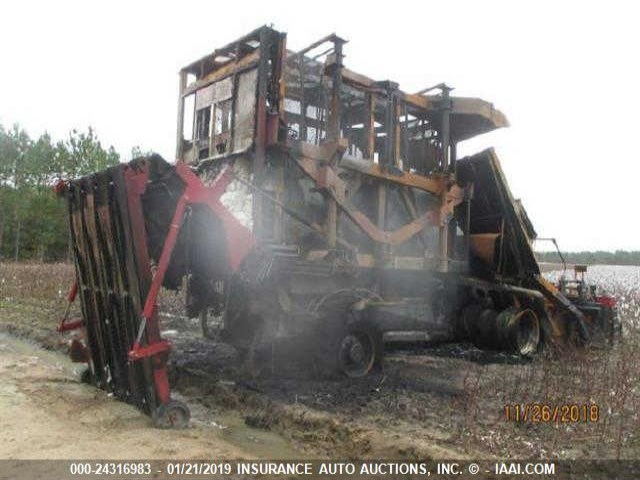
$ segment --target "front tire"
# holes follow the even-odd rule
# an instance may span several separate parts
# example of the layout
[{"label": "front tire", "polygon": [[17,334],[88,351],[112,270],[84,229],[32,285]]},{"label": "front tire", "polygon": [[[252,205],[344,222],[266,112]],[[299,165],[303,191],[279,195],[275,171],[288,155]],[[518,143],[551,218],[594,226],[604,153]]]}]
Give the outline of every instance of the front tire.
[{"label": "front tire", "polygon": [[221,330],[223,329],[223,317],[219,316],[215,316],[210,308],[206,308],[200,312],[199,317],[202,333],[204,338],[211,340],[215,340],[219,338]]},{"label": "front tire", "polygon": [[323,371],[331,376],[339,375],[351,378],[362,378],[371,372],[381,361],[383,354],[383,344],[381,334],[371,326],[359,324],[346,325],[344,319],[341,318],[331,326],[329,322],[321,322],[316,330],[315,338],[322,339],[316,350],[316,364],[320,366]]},{"label": "front tire", "polygon": [[168,403],[160,405],[155,411],[152,417],[153,421],[155,427],[163,429],[183,429],[188,427],[190,419],[190,410],[184,403],[177,400],[170,400]]},{"label": "front tire", "polygon": [[351,378],[360,378],[366,376],[374,367],[378,354],[376,346],[375,333],[362,329],[354,329],[343,336],[338,346],[338,353],[337,366],[341,373]]}]

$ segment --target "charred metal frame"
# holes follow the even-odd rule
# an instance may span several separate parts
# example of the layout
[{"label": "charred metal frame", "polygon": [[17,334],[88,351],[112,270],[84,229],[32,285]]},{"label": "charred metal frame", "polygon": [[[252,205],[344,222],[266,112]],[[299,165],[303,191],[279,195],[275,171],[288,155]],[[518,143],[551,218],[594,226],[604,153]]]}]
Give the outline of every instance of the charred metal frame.
[{"label": "charred metal frame", "polygon": [[[267,27],[262,27],[189,65],[180,71],[177,158],[192,164],[223,162],[238,156],[238,152],[197,159],[195,127],[192,139],[183,139],[185,103],[187,97],[212,84],[230,78],[237,84],[237,76],[252,69],[257,69],[255,119],[252,145],[246,151],[251,157],[255,186],[262,189],[267,178],[266,164],[270,163],[272,195],[281,204],[285,204],[284,165],[289,157],[314,183],[325,198],[326,210],[321,224],[327,249],[333,249],[340,243],[340,219],[344,214],[377,245],[377,264],[393,264],[394,247],[405,243],[432,225],[439,230],[439,250],[414,256],[417,264],[426,256],[432,258],[440,272],[465,270],[466,257],[458,259],[448,251],[453,238],[448,223],[455,208],[467,199],[455,184],[455,143],[475,135],[507,125],[506,118],[490,104],[478,99],[449,97],[450,88],[439,84],[440,95],[425,95],[430,89],[414,94],[405,93],[392,81],[377,82],[347,69],[343,64],[343,39],[333,34],[323,38],[296,52],[286,51],[286,35]],[[263,196],[256,196],[253,209],[254,233],[259,243],[288,241],[282,218],[283,208],[276,208],[268,228],[264,225],[266,212],[274,204]],[[349,197],[351,186],[340,178],[340,172],[355,172],[360,178],[377,183],[377,195],[369,201],[377,203],[377,214],[372,218],[353,205]],[[399,186],[407,214],[412,220],[397,228],[388,229],[388,185]],[[410,144],[419,144],[419,140],[409,140],[411,127],[423,140],[424,148],[431,152],[430,164],[421,163],[416,155],[410,160]],[[440,206],[424,211],[417,208],[412,190],[416,188],[439,198]],[[351,159],[350,150],[359,148],[350,143],[350,135],[362,137],[360,158]],[[347,98],[350,91],[362,98],[362,106],[354,107]],[[287,103],[298,102],[299,114],[287,109]],[[356,114],[364,120],[357,125],[347,118]],[[240,100],[232,95],[234,104]]]},{"label": "charred metal frame", "polygon": [[[494,153],[487,151],[460,162],[456,155],[458,142],[509,125],[504,115],[489,103],[479,99],[452,96],[452,88],[443,83],[412,94],[402,91],[394,81],[375,81],[345,67],[343,49],[346,41],[333,33],[296,52],[286,49],[286,35],[264,26],[182,69],[180,76],[177,158],[204,171],[218,169],[239,157],[248,158],[254,179],[248,183],[253,192],[253,231],[258,246],[289,245],[305,251],[306,261],[323,262],[333,251],[343,251],[352,267],[378,272],[425,271],[429,274],[478,275],[492,279],[494,295],[503,296],[511,287],[544,294],[549,309],[569,313],[582,325],[584,316],[539,277],[539,271],[530,254],[530,240],[536,236],[523,208],[513,200]],[[232,77],[235,86],[238,77],[255,68],[257,74],[253,128],[247,149],[198,159],[195,137],[183,140],[185,98],[212,84]],[[305,247],[291,232],[285,217],[292,218],[322,238],[323,246]],[[477,196],[476,182],[499,193],[495,197]],[[465,299],[469,290],[468,283],[457,281],[458,295]],[[497,226],[477,218],[486,215],[503,218]],[[320,194],[323,207],[311,207],[310,197]],[[474,170],[476,161],[486,170],[482,177]],[[302,198],[292,202],[290,196],[302,188]],[[234,86],[233,105],[243,100]],[[530,295],[529,302],[540,302],[539,295]],[[507,303],[521,304],[515,296]],[[193,75],[193,83],[187,83],[187,75]],[[471,260],[485,264],[479,269]]]}]

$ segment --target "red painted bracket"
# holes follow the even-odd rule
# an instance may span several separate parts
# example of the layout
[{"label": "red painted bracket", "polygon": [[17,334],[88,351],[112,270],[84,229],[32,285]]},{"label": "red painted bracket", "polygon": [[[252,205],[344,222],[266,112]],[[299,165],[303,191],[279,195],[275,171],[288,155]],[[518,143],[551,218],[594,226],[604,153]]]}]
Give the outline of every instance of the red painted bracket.
[{"label": "red painted bracket", "polygon": [[171,259],[172,252],[175,246],[182,223],[187,205],[200,203],[208,206],[223,223],[227,242],[229,266],[232,271],[236,271],[249,253],[254,244],[254,238],[250,231],[239,222],[235,216],[229,212],[219,200],[231,180],[230,172],[231,166],[226,166],[216,178],[210,186],[205,186],[197,175],[184,162],[178,162],[175,167],[178,174],[185,183],[185,190],[178,200],[163,247],[158,263],[158,267],[155,273],[144,304],[141,323],[138,337],[133,347],[128,354],[128,358],[133,361],[159,354],[170,349],[170,344],[165,341],[154,342],[145,347],[140,347],[139,343],[142,339],[142,334],[148,323],[155,322],[155,314],[157,298]]},{"label": "red painted bracket", "polygon": [[251,232],[238,221],[219,201],[231,179],[230,174],[230,166],[225,167],[210,186],[205,186],[184,162],[178,162],[175,167],[177,172],[186,185],[183,194],[178,200],[174,213],[153,280],[146,298],[142,315],[147,321],[152,318],[155,311],[156,300],[171,259],[172,252],[175,246],[182,223],[187,205],[199,203],[207,205],[223,222],[227,243],[229,266],[232,271],[236,271],[253,246],[254,240]]},{"label": "red painted bracket", "polygon": [[67,318],[62,318],[55,330],[60,333],[71,331],[78,329],[84,326],[84,319],[76,319],[69,322]]},{"label": "red painted bracket", "polygon": [[162,340],[159,341],[144,347],[142,347],[136,342],[133,347],[128,353],[128,359],[131,361],[136,361],[158,355],[162,353],[170,351],[171,345],[169,342]]},{"label": "red painted bracket", "polygon": [[207,205],[223,223],[228,251],[229,266],[235,273],[252,248],[255,241],[251,232],[222,204],[220,200],[232,178],[232,168],[229,164],[223,168],[210,186],[205,186],[197,175],[183,162],[178,162],[175,167],[177,172],[186,185],[183,196],[188,204],[194,204],[198,203]]},{"label": "red painted bracket", "polygon": [[73,284],[68,293],[67,298],[68,302],[65,311],[56,328],[56,331],[60,333],[69,331],[74,330],[80,328],[84,325],[84,320],[80,319],[76,319],[72,321],[68,321],[69,314],[71,305],[75,300],[78,290],[78,284],[76,280]]}]

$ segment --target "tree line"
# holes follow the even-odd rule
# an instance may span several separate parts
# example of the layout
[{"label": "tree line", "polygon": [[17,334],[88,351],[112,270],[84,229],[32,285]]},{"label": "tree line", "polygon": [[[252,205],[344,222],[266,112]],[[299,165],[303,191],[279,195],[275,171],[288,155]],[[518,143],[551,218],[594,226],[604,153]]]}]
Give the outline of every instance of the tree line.
[{"label": "tree line", "polygon": [[6,128],[0,124],[0,259],[15,260],[36,259],[42,261],[61,260],[69,257],[69,237],[65,203],[55,196],[53,187],[61,179],[77,178],[119,163],[120,156],[113,146],[104,147],[91,127],[86,131],[72,130],[65,139],[54,141],[47,132],[34,139],[19,125]]},{"label": "tree line", "polygon": [[[65,139],[54,141],[48,133],[41,134],[37,139],[31,138],[25,130],[18,125],[7,128],[0,124],[0,259],[53,261],[70,258],[70,246],[65,203],[55,196],[53,187],[61,179],[77,178],[119,164],[121,156],[113,146],[104,147],[91,127],[84,131],[72,130]],[[640,251],[628,251],[618,250],[614,252],[601,251],[562,252],[566,262],[572,264],[595,264],[640,265]],[[536,253],[539,262],[561,262],[556,251]],[[131,153],[131,159],[144,153],[135,146]]]},{"label": "tree line", "polygon": [[[567,264],[582,264],[591,265],[595,264],[616,265],[633,265],[640,266],[640,251],[633,251],[617,250],[613,252],[601,250],[597,251],[561,252]],[[553,251],[547,252],[537,252],[536,255],[539,262],[548,262],[557,263],[561,262],[557,252]]]}]

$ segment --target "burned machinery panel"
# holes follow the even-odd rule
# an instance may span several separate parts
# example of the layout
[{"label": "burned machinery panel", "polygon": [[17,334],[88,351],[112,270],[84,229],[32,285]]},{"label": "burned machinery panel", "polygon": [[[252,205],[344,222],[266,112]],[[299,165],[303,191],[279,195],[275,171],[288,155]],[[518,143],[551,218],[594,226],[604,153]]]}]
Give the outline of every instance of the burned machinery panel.
[{"label": "burned machinery panel", "polygon": [[469,239],[453,210],[469,199],[455,182],[456,142],[507,125],[505,117],[490,104],[478,99],[449,96],[449,88],[442,85],[414,94],[406,93],[393,81],[376,81],[348,69],[344,63],[345,40],[332,34],[299,51],[287,50],[286,35],[264,26],[182,69],[180,85],[177,157],[198,168],[201,178],[213,178],[221,166],[232,162],[236,178],[221,201],[251,228],[259,243],[295,245],[301,252],[319,257],[322,251],[344,250],[359,267],[382,267],[465,271]]}]

